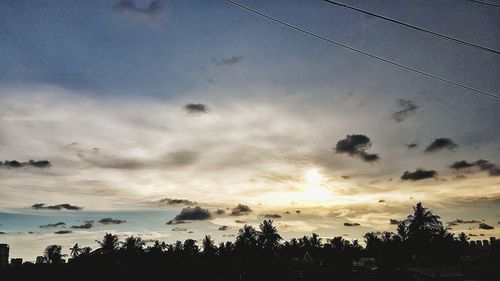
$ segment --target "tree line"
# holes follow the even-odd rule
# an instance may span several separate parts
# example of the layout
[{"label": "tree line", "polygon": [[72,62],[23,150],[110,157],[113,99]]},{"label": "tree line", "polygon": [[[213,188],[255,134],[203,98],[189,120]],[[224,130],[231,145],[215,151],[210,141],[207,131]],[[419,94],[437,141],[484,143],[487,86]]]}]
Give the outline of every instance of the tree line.
[{"label": "tree line", "polygon": [[[462,254],[471,249],[465,232],[455,236],[444,227],[439,217],[419,203],[413,209],[413,213],[399,223],[395,232],[369,232],[364,235],[364,248],[357,240],[349,241],[340,236],[325,240],[315,233],[286,241],[282,238],[272,220],[265,220],[256,228],[250,225],[245,225],[239,230],[234,242],[229,241],[216,244],[210,235],[205,235],[200,244],[192,238],[170,244],[158,240],[148,247],[141,237],[131,236],[122,241],[114,234],[106,233],[102,240],[96,241],[99,247],[94,250],[76,244],[70,248],[71,263],[65,265],[61,263],[64,257],[61,245],[50,245],[45,250],[46,265],[12,273],[29,277],[34,273],[37,277],[63,273],[75,280],[86,280],[94,276],[126,280],[147,280],[161,274],[173,280],[294,280],[300,277],[304,280],[310,277],[314,280],[327,280],[332,274],[343,280],[370,280],[361,278],[362,273],[353,271],[353,261],[368,257],[378,261],[376,274],[368,274],[363,278],[376,278],[372,280],[406,280],[400,269],[415,266],[450,266],[463,265]],[[492,248],[491,263],[499,261],[498,246]]]}]

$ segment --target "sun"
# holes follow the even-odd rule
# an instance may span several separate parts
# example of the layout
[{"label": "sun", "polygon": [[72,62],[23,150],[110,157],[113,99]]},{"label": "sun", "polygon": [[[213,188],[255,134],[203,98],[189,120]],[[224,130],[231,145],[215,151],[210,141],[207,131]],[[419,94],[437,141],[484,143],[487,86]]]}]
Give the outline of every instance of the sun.
[{"label": "sun", "polygon": [[305,176],[305,180],[308,185],[319,185],[323,179],[323,177],[319,172],[317,169],[312,169],[308,170]]},{"label": "sun", "polygon": [[325,180],[323,175],[316,169],[311,169],[306,172],[304,177],[305,181],[305,185],[301,194],[302,200],[310,202],[314,202],[318,203],[330,199],[332,195],[328,190],[328,189],[323,186]]}]

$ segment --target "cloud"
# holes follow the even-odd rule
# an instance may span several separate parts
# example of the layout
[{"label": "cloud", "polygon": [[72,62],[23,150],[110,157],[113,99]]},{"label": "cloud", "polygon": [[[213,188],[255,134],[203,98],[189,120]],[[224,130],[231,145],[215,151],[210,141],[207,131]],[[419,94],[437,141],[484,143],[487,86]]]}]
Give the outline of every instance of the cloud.
[{"label": "cloud", "polygon": [[94,221],[92,220],[87,220],[89,221],[84,221],[84,224],[80,225],[74,225],[70,227],[73,229],[89,229],[93,227],[93,225]]},{"label": "cloud", "polygon": [[83,207],[75,206],[70,204],[64,203],[66,204],[53,205],[49,206],[45,206],[45,203],[36,203],[31,206],[32,209],[41,210],[45,209],[46,210],[60,210],[64,209],[69,210],[79,210],[83,209]]},{"label": "cloud", "polygon": [[371,142],[369,137],[362,135],[352,134],[354,135],[347,135],[345,139],[338,141],[335,147],[335,153],[346,153],[353,157],[358,157],[367,162],[371,162],[379,160],[381,158],[376,154],[370,154],[365,151],[371,146]]},{"label": "cloud", "polygon": [[217,210],[213,212],[217,215],[221,215],[225,214],[225,211],[221,209],[217,209]]},{"label": "cloud", "polygon": [[188,113],[196,114],[207,113],[209,112],[209,109],[207,105],[199,103],[189,103],[185,105],[184,108]]},{"label": "cloud", "polygon": [[209,210],[197,206],[195,207],[191,207],[183,208],[180,213],[174,219],[175,221],[192,220],[207,220],[212,218],[212,216]]},{"label": "cloud", "polygon": [[115,219],[111,218],[107,217],[109,218],[103,218],[98,221],[100,223],[105,225],[114,224],[121,224],[126,223],[126,220]]},{"label": "cloud", "polygon": [[457,170],[465,169],[473,167],[477,167],[482,170],[487,171],[488,171],[490,176],[500,176],[500,167],[496,164],[492,163],[487,160],[481,159],[474,162],[468,162],[464,160],[460,161],[457,161],[450,166],[450,168]]},{"label": "cloud", "polygon": [[150,3],[147,7],[143,8],[137,7],[134,1],[132,0],[120,0],[118,3],[113,6],[116,11],[120,12],[124,12],[136,15],[141,15],[149,17],[155,17],[159,15],[161,13],[162,7],[159,0],[155,0],[150,2]]},{"label": "cloud", "polygon": [[238,204],[237,206],[231,209],[231,211],[230,215],[233,216],[239,216],[248,214],[252,212],[252,210],[249,206],[241,204]]},{"label": "cloud", "polygon": [[358,223],[351,223],[347,222],[343,224],[345,225],[344,226],[350,227],[359,226],[361,225]]},{"label": "cloud", "polygon": [[417,169],[415,172],[405,171],[403,175],[401,177],[402,180],[407,180],[416,181],[431,178],[437,176],[437,172],[433,170],[431,170]]},{"label": "cloud", "polygon": [[265,214],[264,216],[265,218],[269,218],[278,219],[282,217],[281,215],[277,214]]},{"label": "cloud", "polygon": [[242,62],[244,58],[244,56],[230,56],[232,57],[228,57],[219,59],[212,59],[215,65],[220,66],[234,66]]},{"label": "cloud", "polygon": [[73,232],[70,230],[62,230],[54,232],[54,234],[69,234]]},{"label": "cloud", "polygon": [[59,222],[57,223],[42,225],[40,225],[39,228],[53,228],[61,226],[63,226],[67,225],[63,222]]},{"label": "cloud", "polygon": [[446,149],[447,150],[452,150],[456,148],[458,146],[449,138],[437,138],[432,142],[425,148],[425,152],[435,152]]},{"label": "cloud", "polygon": [[185,228],[180,228],[176,227],[176,228],[171,229],[171,231],[179,231],[184,232],[188,230]]},{"label": "cloud", "polygon": [[0,162],[0,167],[9,168],[17,168],[28,167],[43,168],[47,168],[51,166],[51,165],[50,161],[46,160],[41,160],[37,161],[33,160],[29,160],[28,162],[20,162],[16,160],[5,160],[7,161]]},{"label": "cloud", "polygon": [[394,219],[391,219],[389,220],[391,225],[399,225],[402,221]]},{"label": "cloud", "polygon": [[220,227],[217,229],[220,231],[225,231],[229,229],[229,226],[224,225]]},{"label": "cloud", "polygon": [[471,163],[464,160],[460,161],[457,161],[450,166],[450,168],[457,170],[468,168],[476,166],[476,164],[475,163]]},{"label": "cloud", "polygon": [[479,226],[480,229],[489,230],[495,229],[494,228],[494,227],[489,225],[485,223],[480,223]]},{"label": "cloud", "polygon": [[399,99],[396,101],[400,110],[391,114],[391,119],[399,123],[404,121],[410,116],[414,114],[419,107],[412,101],[403,99]]},{"label": "cloud", "polygon": [[174,220],[170,220],[165,224],[170,225],[174,225],[181,224],[190,223],[183,220],[178,220],[172,219]]},{"label": "cloud", "polygon": [[158,202],[163,204],[170,205],[184,205],[191,206],[197,204],[196,202],[185,199],[177,199],[167,198],[163,198],[159,200],[158,201]]},{"label": "cloud", "polygon": [[405,144],[405,146],[406,146],[408,150],[414,149],[418,147],[418,143],[408,143],[410,144]]},{"label": "cloud", "polygon": [[467,220],[459,219],[455,219],[455,220],[448,222],[447,223],[448,226],[455,226],[459,224],[466,224],[477,223],[481,223],[481,221],[477,220]]}]

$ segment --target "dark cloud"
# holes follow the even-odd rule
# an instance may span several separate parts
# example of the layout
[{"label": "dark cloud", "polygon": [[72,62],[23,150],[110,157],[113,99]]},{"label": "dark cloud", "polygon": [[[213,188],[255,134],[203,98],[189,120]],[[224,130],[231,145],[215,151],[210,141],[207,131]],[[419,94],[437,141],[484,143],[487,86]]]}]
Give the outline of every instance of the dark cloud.
[{"label": "dark cloud", "polygon": [[391,219],[389,220],[391,225],[399,225],[402,221],[394,219]]},{"label": "dark cloud", "polygon": [[234,66],[242,62],[244,58],[243,56],[232,56],[230,57],[218,59],[212,59],[215,65],[220,66]]},{"label": "dark cloud", "polygon": [[114,224],[121,224],[126,223],[126,220],[115,219],[111,218],[107,217],[109,218],[103,218],[98,221],[100,223],[105,225]]},{"label": "dark cloud", "polygon": [[238,204],[237,206],[231,209],[231,211],[230,215],[235,216],[239,216],[248,214],[252,212],[252,210],[249,206],[241,204]]},{"label": "dark cloud", "polygon": [[475,163],[471,163],[463,160],[461,161],[457,161],[450,166],[450,168],[457,170],[468,168],[476,166],[476,164]]},{"label": "dark cloud", "polygon": [[450,138],[436,138],[435,140],[426,147],[425,152],[435,152],[446,149],[447,150],[452,150],[457,147],[457,143],[456,145]]},{"label": "dark cloud", "polygon": [[30,160],[27,162],[20,162],[16,160],[5,160],[7,161],[0,162],[0,167],[9,168],[33,167],[38,168],[47,168],[51,166],[51,165],[50,161],[46,160],[34,161],[36,160]]},{"label": "dark cloud", "polygon": [[190,223],[183,220],[178,220],[172,219],[174,220],[170,220],[165,224],[170,225],[175,225],[188,223]]},{"label": "dark cloud", "polygon": [[69,234],[73,232],[70,230],[62,230],[54,232],[54,234]]},{"label": "dark cloud", "polygon": [[0,230],[0,235],[7,234],[5,232],[1,231]]},{"label": "dark cloud", "polygon": [[496,165],[487,160],[481,159],[476,161],[475,160],[474,164],[481,168],[483,170],[489,170],[493,168],[495,168]]},{"label": "dark cloud", "polygon": [[113,6],[116,11],[120,12],[124,12],[136,15],[142,15],[150,17],[155,17],[159,15],[161,13],[162,7],[159,0],[155,0],[150,2],[150,3],[147,7],[143,8],[137,7],[137,6],[133,0],[121,0]]},{"label": "dark cloud", "polygon": [[479,226],[480,229],[489,230],[495,229],[494,228],[494,227],[489,225],[485,223],[480,223]]},{"label": "dark cloud", "polygon": [[170,205],[182,205],[191,206],[196,204],[198,203],[185,199],[177,199],[167,198],[163,198],[159,200],[158,201],[158,202],[163,204]]},{"label": "dark cloud", "polygon": [[191,207],[183,208],[180,213],[174,219],[175,221],[190,220],[207,220],[212,218],[212,216],[209,210],[207,209],[202,208],[198,206],[194,206],[196,207]]},{"label": "dark cloud", "polygon": [[269,218],[278,219],[282,217],[281,215],[277,214],[265,214],[264,216],[265,218]]},{"label": "dark cloud", "polygon": [[392,119],[397,122],[402,122],[415,113],[418,108],[418,107],[413,101],[409,100],[402,99],[398,99],[396,102],[400,110],[391,114],[391,119]]},{"label": "dark cloud", "polygon": [[87,220],[89,221],[84,221],[84,224],[78,225],[74,225],[70,227],[73,229],[89,229],[93,227],[93,225],[94,221],[92,220]]},{"label": "dark cloud", "polygon": [[416,143],[411,143],[404,145],[406,146],[408,150],[417,148],[418,146],[418,144]]},{"label": "dark cloud", "polygon": [[185,105],[184,108],[188,113],[198,114],[203,113],[208,113],[209,109],[207,105],[199,103],[189,103]]},{"label": "dark cloud", "polygon": [[346,222],[345,224],[344,222],[344,226],[351,227],[356,226],[360,226],[360,224],[358,223],[350,223]]},{"label": "dark cloud", "polygon": [[405,171],[403,175],[401,177],[402,180],[407,180],[416,181],[431,178],[435,178],[433,177],[437,176],[437,172],[433,170],[431,170],[417,169],[415,172]]},{"label": "dark cloud", "polygon": [[64,209],[69,210],[80,210],[84,208],[82,207],[76,206],[69,204],[65,203],[65,204],[54,205],[46,206],[45,203],[36,203],[31,206],[32,209],[41,210],[60,210]]},{"label": "dark cloud", "polygon": [[220,231],[225,231],[229,229],[229,227],[225,225],[220,227],[217,229]]},{"label": "dark cloud", "polygon": [[477,220],[467,220],[459,219],[455,219],[455,220],[448,222],[447,223],[448,226],[455,226],[459,224],[466,224],[477,223],[481,223],[481,221]]},{"label": "dark cloud", "polygon": [[177,228],[174,228],[170,231],[179,231],[184,232],[188,230],[185,228],[181,228],[175,227]]},{"label": "dark cloud", "polygon": [[487,160],[481,159],[474,162],[468,162],[464,160],[453,163],[450,167],[451,168],[457,170],[465,169],[474,167],[478,167],[479,169],[484,171],[488,171],[490,176],[500,176],[500,166],[489,161]]},{"label": "dark cloud", "polygon": [[217,210],[213,212],[217,215],[221,215],[225,214],[225,211],[221,209],[217,209]]},{"label": "dark cloud", "polygon": [[63,222],[57,222],[57,223],[42,225],[39,226],[39,228],[53,228],[61,226],[65,226],[66,224]]},{"label": "dark cloud", "polygon": [[346,153],[353,157],[358,157],[362,159],[367,162],[371,162],[379,160],[380,157],[376,154],[372,154],[365,152],[371,145],[370,138],[364,135],[359,135],[353,134],[355,135],[347,135],[345,139],[338,141],[335,147],[335,153]]}]

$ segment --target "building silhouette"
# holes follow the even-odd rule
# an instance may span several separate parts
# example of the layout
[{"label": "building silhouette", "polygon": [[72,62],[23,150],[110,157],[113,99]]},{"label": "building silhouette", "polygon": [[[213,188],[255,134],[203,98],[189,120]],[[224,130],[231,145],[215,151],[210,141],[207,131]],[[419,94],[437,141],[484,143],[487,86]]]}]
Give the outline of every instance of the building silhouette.
[{"label": "building silhouette", "polygon": [[11,266],[21,266],[23,263],[23,259],[21,258],[12,258],[11,261]]},{"label": "building silhouette", "polygon": [[9,260],[9,245],[7,244],[0,244],[0,267],[4,267],[8,266]]}]

